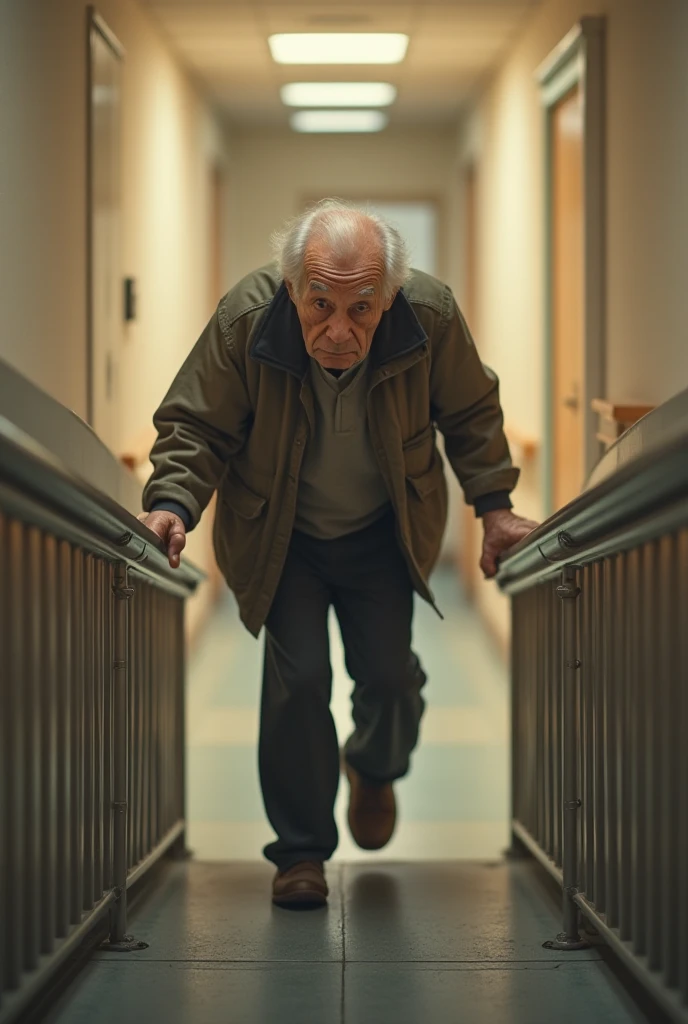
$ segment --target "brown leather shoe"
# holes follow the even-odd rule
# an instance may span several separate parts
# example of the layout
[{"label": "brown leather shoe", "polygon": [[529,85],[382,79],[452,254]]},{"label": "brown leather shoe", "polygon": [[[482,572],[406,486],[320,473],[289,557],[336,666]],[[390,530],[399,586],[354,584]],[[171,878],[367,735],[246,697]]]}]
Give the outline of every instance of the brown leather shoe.
[{"label": "brown leather shoe", "polygon": [[375,783],[365,779],[348,764],[346,770],[350,785],[350,799],[348,813],[348,822],[351,833],[358,846],[365,850],[377,850],[382,848],[391,840],[396,824],[396,802],[392,783]]},{"label": "brown leather shoe", "polygon": [[282,872],[277,872],[273,882],[273,893],[272,900],[274,904],[285,907],[302,906],[321,906],[326,904],[328,895],[328,888],[325,878],[322,862],[301,862]]}]

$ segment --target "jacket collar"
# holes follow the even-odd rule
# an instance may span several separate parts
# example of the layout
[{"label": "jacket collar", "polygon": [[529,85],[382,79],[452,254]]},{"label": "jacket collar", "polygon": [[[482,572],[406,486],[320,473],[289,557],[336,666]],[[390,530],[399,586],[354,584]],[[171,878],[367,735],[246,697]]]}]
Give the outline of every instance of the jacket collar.
[{"label": "jacket collar", "polygon": [[[259,324],[255,338],[251,343],[249,351],[250,357],[257,361],[289,372],[301,379],[305,377],[310,365],[296,308],[289,296],[286,285],[282,282]],[[384,313],[374,336],[370,354],[373,367],[377,367],[409,354],[427,342],[427,335],[402,290],[397,295],[390,309]]]}]

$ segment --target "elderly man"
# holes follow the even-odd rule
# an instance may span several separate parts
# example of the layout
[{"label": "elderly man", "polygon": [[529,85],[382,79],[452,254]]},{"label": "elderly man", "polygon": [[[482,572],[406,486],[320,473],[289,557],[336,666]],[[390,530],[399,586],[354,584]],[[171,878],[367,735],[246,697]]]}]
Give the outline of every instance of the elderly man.
[{"label": "elderly man", "polygon": [[[334,852],[338,838],[333,811],[342,762],[350,783],[349,826],[357,845],[368,850],[383,848],[393,833],[397,813],[392,782],[407,773],[424,705],[421,693],[426,678],[411,645],[413,591],[434,605],[428,578],[438,557],[447,516],[447,489],[435,432],[443,433],[446,457],[485,528],[481,570],[493,576],[499,553],[521,539],[534,525],[512,514],[509,495],[517,480],[503,431],[497,379],[482,363],[449,288],[428,275],[410,270],[402,237],[384,221],[347,204],[326,200],[292,223],[275,240],[276,264],[251,273],[227,294],[176,377],[154,420],[159,435],[150,455],[155,469],[144,491],[145,523],[166,543],[170,564],[177,567],[187,531],[196,525],[215,488],[219,494],[213,534],[218,563],[237,600],[243,624],[256,636],[266,626],[259,752],[260,779],[266,811],[277,838],[264,852],[277,868],[272,899],[281,906],[327,902],[323,864]],[[330,710],[331,678],[327,623],[330,606],[338,617],[353,694],[354,729],[341,756]]]}]

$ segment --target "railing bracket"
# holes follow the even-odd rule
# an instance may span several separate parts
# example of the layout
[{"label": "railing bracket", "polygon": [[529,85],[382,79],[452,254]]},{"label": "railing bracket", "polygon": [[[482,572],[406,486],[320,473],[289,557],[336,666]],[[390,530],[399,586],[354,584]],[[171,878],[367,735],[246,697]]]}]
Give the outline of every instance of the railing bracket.
[{"label": "railing bracket", "polygon": [[124,953],[143,950],[149,948],[149,944],[145,942],[136,940],[130,935],[125,935],[121,940],[113,941],[107,940],[103,942],[99,948],[102,952]]},{"label": "railing bracket", "polygon": [[590,943],[581,937],[575,938],[569,937],[564,931],[557,936],[555,940],[548,940],[542,944],[544,949],[563,951],[573,951],[587,949],[590,947]]}]

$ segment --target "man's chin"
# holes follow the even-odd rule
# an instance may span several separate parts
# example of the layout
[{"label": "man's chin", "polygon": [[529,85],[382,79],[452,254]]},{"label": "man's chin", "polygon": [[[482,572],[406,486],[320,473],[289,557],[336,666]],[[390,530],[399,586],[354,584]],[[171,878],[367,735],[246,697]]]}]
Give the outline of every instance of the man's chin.
[{"label": "man's chin", "polygon": [[357,355],[345,355],[339,356],[331,354],[322,354],[318,353],[314,356],[323,369],[334,370],[347,370],[354,366],[358,361]]}]

